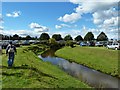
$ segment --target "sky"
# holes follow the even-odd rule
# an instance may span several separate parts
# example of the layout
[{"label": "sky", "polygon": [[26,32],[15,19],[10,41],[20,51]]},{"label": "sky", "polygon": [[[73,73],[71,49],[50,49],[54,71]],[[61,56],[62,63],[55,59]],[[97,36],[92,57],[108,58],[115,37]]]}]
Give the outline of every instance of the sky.
[{"label": "sky", "polygon": [[91,0],[93,1],[87,0],[71,0],[68,2],[2,2],[2,4],[0,4],[1,9],[2,7],[2,12],[0,12],[0,33],[7,35],[12,35],[17,34],[21,36],[27,36],[25,35],[35,36],[39,37],[43,32],[47,33],[51,36],[54,34],[61,34],[62,36],[63,37],[69,34],[74,38],[78,35],[80,35],[83,37],[85,36],[87,32],[92,32],[96,38],[102,31],[105,32],[109,39],[117,39],[119,38],[120,30],[118,30],[119,24],[119,17],[118,13],[120,9],[118,7],[118,0],[104,0],[104,2],[99,2],[96,0]]}]

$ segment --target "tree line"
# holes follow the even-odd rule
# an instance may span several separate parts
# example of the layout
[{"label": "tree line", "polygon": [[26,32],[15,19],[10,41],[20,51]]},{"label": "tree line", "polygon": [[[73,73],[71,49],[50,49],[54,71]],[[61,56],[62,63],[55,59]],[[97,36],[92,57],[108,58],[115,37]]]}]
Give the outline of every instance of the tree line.
[{"label": "tree line", "polygon": [[[96,39],[94,38],[94,34],[92,32],[88,32],[84,37],[84,38],[80,35],[79,35],[73,39],[71,35],[66,35],[63,39],[62,36],[60,34],[56,34],[52,35],[52,39],[53,38],[57,41],[63,40],[67,41],[68,40],[83,41],[90,41],[94,40],[101,41],[107,41],[108,39],[107,35],[103,32],[102,32],[98,35]],[[37,37],[32,37],[29,35],[28,35],[25,37],[20,37],[20,36],[16,34],[12,36],[9,36],[0,34],[0,39],[5,40],[49,40],[50,38],[49,34],[45,33],[42,33],[39,38]]]},{"label": "tree line", "polygon": [[12,36],[11,35],[9,36],[1,34],[0,35],[0,39],[5,40],[35,40],[39,38],[35,37],[31,37],[30,35],[25,36],[27,37],[22,37],[16,34]]},{"label": "tree line", "polygon": [[[107,41],[108,39],[107,35],[103,32],[100,33],[97,37],[97,39],[94,38],[94,34],[92,32],[88,32],[84,37],[84,38],[80,35],[79,35],[73,39],[71,35],[66,35],[63,39],[62,36],[60,34],[56,34],[52,35],[52,39],[53,38],[57,41],[63,40],[67,41],[68,40],[83,41],[90,41],[94,40],[101,41]],[[41,40],[49,40],[50,38],[50,36],[46,33],[42,33],[40,37],[38,38]]]}]

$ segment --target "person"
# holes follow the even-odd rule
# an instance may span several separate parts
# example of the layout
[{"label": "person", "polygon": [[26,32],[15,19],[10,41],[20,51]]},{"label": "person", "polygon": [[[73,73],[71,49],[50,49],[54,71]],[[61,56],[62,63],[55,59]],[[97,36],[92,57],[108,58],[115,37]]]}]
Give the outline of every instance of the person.
[{"label": "person", "polygon": [[13,42],[10,42],[6,49],[6,55],[8,55],[8,67],[12,67],[12,66],[14,62],[15,53],[17,53],[16,47],[11,43]]}]

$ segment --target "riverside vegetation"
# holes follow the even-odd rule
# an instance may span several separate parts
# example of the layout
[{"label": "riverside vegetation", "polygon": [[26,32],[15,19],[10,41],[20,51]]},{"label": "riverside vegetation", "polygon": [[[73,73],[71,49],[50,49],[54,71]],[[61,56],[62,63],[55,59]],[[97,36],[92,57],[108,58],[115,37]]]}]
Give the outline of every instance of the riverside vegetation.
[{"label": "riverside vegetation", "polygon": [[17,48],[17,54],[15,58],[14,65],[12,68],[8,69],[7,66],[7,56],[5,54],[5,50],[2,51],[2,63],[1,67],[2,71],[2,88],[90,88],[89,86],[80,81],[75,78],[74,78],[61,70],[56,66],[55,66],[48,62],[44,62],[38,58],[37,54],[39,53],[39,54],[43,53],[46,49],[44,48],[50,48],[45,46],[40,45],[36,45],[34,46],[24,46]]},{"label": "riverside vegetation", "polygon": [[65,47],[61,49],[57,50],[55,54],[59,57],[61,57],[70,61],[75,62],[79,64],[81,64],[94,69],[102,72],[113,76],[118,77],[120,78],[120,75],[118,71],[119,66],[118,63],[118,59],[120,51],[110,50],[109,50],[104,47],[83,47],[77,46],[73,48],[69,47]]}]

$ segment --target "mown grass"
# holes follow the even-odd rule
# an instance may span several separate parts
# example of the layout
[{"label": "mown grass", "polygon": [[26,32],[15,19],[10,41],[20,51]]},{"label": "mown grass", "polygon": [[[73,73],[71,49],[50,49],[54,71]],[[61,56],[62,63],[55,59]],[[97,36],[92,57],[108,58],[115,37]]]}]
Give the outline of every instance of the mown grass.
[{"label": "mown grass", "polygon": [[91,68],[94,68],[96,70],[109,74],[113,76],[120,77],[120,75],[118,71],[118,56],[120,52],[120,51],[113,50],[109,49],[109,50],[104,47],[84,47],[76,46],[75,48],[65,47],[57,51],[55,54],[60,57],[64,58],[70,61],[76,62],[77,63],[82,64]]},{"label": "mown grass", "polygon": [[[51,64],[47,62],[44,62],[38,58],[36,54],[31,50],[29,50],[35,47],[19,47],[21,48],[17,48],[17,54],[15,58],[14,65],[14,67],[9,69],[7,67],[7,55],[6,57],[5,52],[3,49],[2,60],[2,67],[1,65],[2,73],[2,88],[89,88],[89,86],[78,80],[77,79],[70,76],[58,68],[58,67]],[[42,52],[42,49],[41,51],[38,52]]]}]

